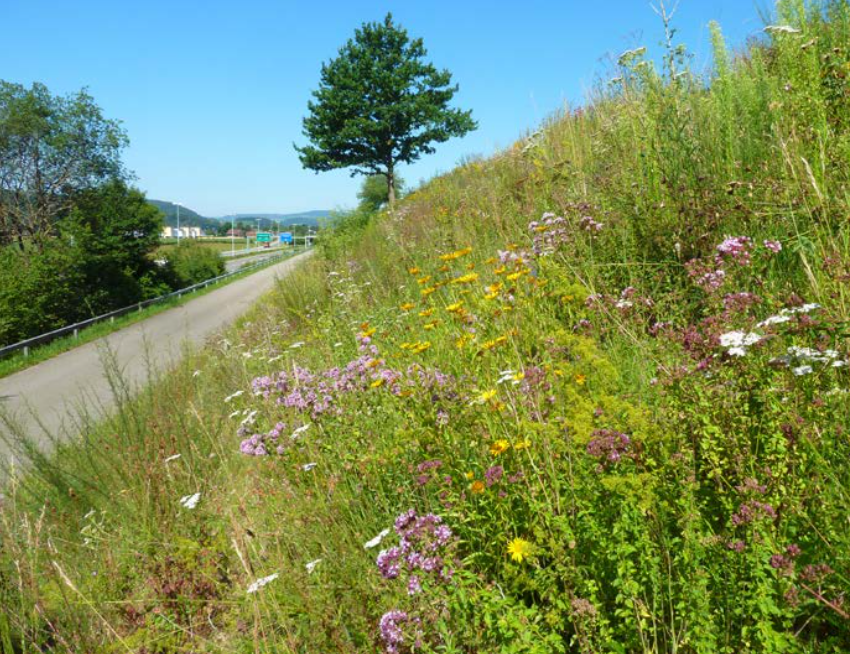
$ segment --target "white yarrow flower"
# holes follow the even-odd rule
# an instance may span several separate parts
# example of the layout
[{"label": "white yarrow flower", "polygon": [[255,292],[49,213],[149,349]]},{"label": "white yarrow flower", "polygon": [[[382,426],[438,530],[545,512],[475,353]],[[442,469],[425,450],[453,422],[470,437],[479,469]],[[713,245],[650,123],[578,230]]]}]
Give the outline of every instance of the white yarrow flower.
[{"label": "white yarrow flower", "polygon": [[258,579],[250,584],[246,592],[250,594],[254,593],[272,581],[278,578],[279,573],[274,573],[272,574]]},{"label": "white yarrow flower", "polygon": [[802,376],[813,372],[812,366],[808,365],[802,365],[792,369],[792,373],[796,376]]},{"label": "white yarrow flower", "polygon": [[310,424],[308,423],[296,429],[290,436],[291,440],[295,440],[309,428]]},{"label": "white yarrow flower", "polygon": [[302,465],[302,470],[307,471],[309,471],[313,469],[317,466],[317,463],[313,462]]},{"label": "white yarrow flower", "polygon": [[764,31],[770,33],[778,33],[795,34],[799,34],[801,31],[798,29],[788,25],[769,25],[764,28]]},{"label": "white yarrow flower", "polygon": [[290,349],[296,349],[301,347],[306,343],[302,342],[297,342],[290,345]]},{"label": "white yarrow flower", "polygon": [[387,529],[382,530],[378,535],[364,544],[364,549],[370,549],[375,547],[379,545],[385,536],[386,537],[390,532],[390,529],[386,528]]},{"label": "white yarrow flower", "polygon": [[168,456],[168,457],[164,459],[164,463],[168,463],[178,459],[181,457],[181,453],[179,453]]},{"label": "white yarrow flower", "polygon": [[228,403],[235,398],[236,398],[244,394],[244,390],[238,390],[233,393],[225,398],[224,399],[224,403]]},{"label": "white yarrow flower", "polygon": [[188,510],[194,509],[197,505],[200,499],[201,493],[197,492],[191,495],[184,496],[178,501],[182,506]]},{"label": "white yarrow flower", "polygon": [[316,559],[316,560],[309,562],[305,565],[306,570],[308,574],[312,574],[316,567],[322,560],[323,559]]}]

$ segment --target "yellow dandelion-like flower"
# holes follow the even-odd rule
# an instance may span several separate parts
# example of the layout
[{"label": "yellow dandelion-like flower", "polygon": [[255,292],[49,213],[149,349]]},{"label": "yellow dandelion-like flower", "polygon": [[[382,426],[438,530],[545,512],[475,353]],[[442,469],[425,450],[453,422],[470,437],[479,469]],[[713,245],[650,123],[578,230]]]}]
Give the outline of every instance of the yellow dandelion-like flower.
[{"label": "yellow dandelion-like flower", "polygon": [[404,342],[400,344],[400,348],[404,350],[410,349],[415,346],[414,345],[414,344],[408,342]]},{"label": "yellow dandelion-like flower", "polygon": [[448,261],[454,260],[472,252],[472,247],[468,247],[463,249],[455,251],[451,253],[444,254],[439,256],[439,260]]},{"label": "yellow dandelion-like flower", "polygon": [[522,276],[528,273],[530,271],[527,269],[523,269],[516,272],[508,274],[505,278],[510,281],[514,281],[518,279]]},{"label": "yellow dandelion-like flower", "polygon": [[494,270],[494,274],[499,275],[503,275],[506,271],[506,270],[505,266],[500,266],[500,267]]},{"label": "yellow dandelion-like flower", "polygon": [[372,359],[367,365],[367,367],[373,368],[377,367],[381,365],[382,361],[378,359]]},{"label": "yellow dandelion-like flower", "polygon": [[478,401],[484,403],[489,401],[494,398],[497,394],[497,390],[493,389],[494,390],[489,390],[484,392],[479,396]]},{"label": "yellow dandelion-like flower", "polygon": [[383,385],[384,381],[383,377],[378,379],[374,380],[370,385],[371,388],[377,388]]},{"label": "yellow dandelion-like flower", "polygon": [[417,275],[421,272],[419,268],[417,267],[412,267],[408,269],[409,274],[413,275]]},{"label": "yellow dandelion-like flower", "polygon": [[584,385],[586,381],[586,376],[580,373],[575,375],[574,379],[576,384],[579,385]]},{"label": "yellow dandelion-like flower", "polygon": [[471,263],[467,264],[467,269],[469,270],[473,270],[475,266],[474,262],[469,262]]},{"label": "yellow dandelion-like flower", "polygon": [[405,303],[399,306],[402,311],[409,311],[415,307],[415,304],[411,303]]},{"label": "yellow dandelion-like flower", "polygon": [[417,283],[421,285],[423,285],[430,281],[432,277],[431,275],[427,275],[417,279]]},{"label": "yellow dandelion-like flower", "polygon": [[439,325],[441,321],[437,320],[435,320],[430,322],[423,325],[424,330],[432,330],[437,326]]},{"label": "yellow dandelion-like flower", "polygon": [[562,370],[558,369],[556,369],[555,371],[554,369],[554,374],[559,377],[563,377],[564,376],[564,372]]},{"label": "yellow dandelion-like flower", "polygon": [[493,292],[485,295],[484,298],[487,300],[493,300],[497,298],[498,298],[498,292]]},{"label": "yellow dandelion-like flower", "polygon": [[466,284],[474,282],[478,280],[480,274],[472,272],[461,276],[454,279],[451,283],[456,284]]},{"label": "yellow dandelion-like flower", "polygon": [[514,443],[513,448],[516,450],[520,450],[527,449],[531,444],[530,440],[524,439]]},{"label": "yellow dandelion-like flower", "polygon": [[499,439],[490,445],[489,451],[493,456],[497,456],[503,453],[508,450],[511,446],[509,441],[505,439]]},{"label": "yellow dandelion-like flower", "polygon": [[450,268],[449,266],[444,264],[444,265],[439,268],[439,271],[442,272],[447,272],[451,269]]},{"label": "yellow dandelion-like flower", "polygon": [[423,342],[419,342],[412,348],[415,353],[420,353],[425,351],[431,347],[431,343],[428,341]]},{"label": "yellow dandelion-like flower", "polygon": [[455,344],[458,349],[462,349],[466,344],[474,339],[473,334],[465,333],[456,340]]},{"label": "yellow dandelion-like flower", "polygon": [[455,303],[451,304],[446,307],[446,311],[451,313],[460,312],[463,306],[463,300]]},{"label": "yellow dandelion-like flower", "polygon": [[520,563],[531,556],[533,551],[533,547],[532,543],[521,538],[515,538],[508,544],[507,553],[510,554],[512,560],[518,563]]},{"label": "yellow dandelion-like flower", "polygon": [[525,373],[523,372],[518,372],[512,376],[513,381],[518,381],[516,382],[522,381],[525,377]]},{"label": "yellow dandelion-like flower", "polygon": [[497,263],[499,261],[497,257],[489,257],[485,262],[485,264],[490,265]]},{"label": "yellow dandelion-like flower", "polygon": [[474,473],[470,471],[465,473],[465,478],[468,480],[472,480],[474,477]]},{"label": "yellow dandelion-like flower", "polygon": [[421,289],[420,294],[424,297],[426,297],[436,291],[436,287],[431,287]]},{"label": "yellow dandelion-like flower", "polygon": [[363,338],[371,337],[376,331],[376,328],[372,328],[370,329],[366,329],[360,332],[360,337]]},{"label": "yellow dandelion-like flower", "polygon": [[485,484],[480,480],[476,480],[470,485],[470,489],[472,493],[477,494],[483,493],[485,489]]}]

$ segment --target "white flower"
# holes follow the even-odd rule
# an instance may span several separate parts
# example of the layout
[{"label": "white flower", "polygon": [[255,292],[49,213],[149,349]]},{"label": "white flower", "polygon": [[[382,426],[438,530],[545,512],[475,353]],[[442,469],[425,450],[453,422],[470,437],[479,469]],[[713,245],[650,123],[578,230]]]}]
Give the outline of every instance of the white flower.
[{"label": "white flower", "polygon": [[250,594],[254,593],[272,581],[278,578],[279,573],[274,573],[272,574],[258,579],[249,585],[246,592]]},{"label": "white flower", "polygon": [[195,370],[193,373],[193,377],[197,377],[200,376],[201,372],[200,370]]},{"label": "white flower", "polygon": [[306,343],[302,342],[297,342],[290,345],[290,349],[296,349],[301,347]]},{"label": "white flower", "polygon": [[497,381],[497,384],[502,384],[507,382],[513,380],[515,373],[511,370],[504,370],[500,372],[500,377]]},{"label": "white flower", "polygon": [[241,414],[241,411],[237,410],[233,412],[227,416],[232,419],[233,418]]},{"label": "white flower", "polygon": [[797,376],[802,376],[813,372],[812,366],[808,365],[802,365],[792,369],[792,373]]},{"label": "white flower", "polygon": [[334,345],[335,349],[336,348],[343,346],[343,343],[341,342],[336,342]]},{"label": "white flower", "polygon": [[310,427],[310,423],[303,425],[295,430],[290,436],[291,440],[295,440]]},{"label": "white flower", "polygon": [[389,528],[383,530],[375,537],[364,544],[364,549],[370,549],[375,547],[379,545],[385,536],[386,537],[390,532]]},{"label": "white flower", "polygon": [[307,471],[309,471],[313,469],[317,466],[317,463],[313,462],[302,465],[302,470]]},{"label": "white flower", "polygon": [[191,495],[183,496],[178,502],[185,508],[189,510],[194,509],[197,505],[199,501],[201,494],[199,491]]},{"label": "white flower", "polygon": [[242,356],[245,358],[251,358],[253,357],[253,353],[248,351],[244,352],[243,351]]},{"label": "white flower", "polygon": [[178,459],[181,457],[181,453],[177,453],[167,457],[164,460],[165,463],[168,463]]},{"label": "white flower", "polygon": [[310,574],[314,571],[316,567],[322,560],[323,559],[317,559],[315,560],[307,563],[305,567],[308,574]]},{"label": "white flower", "polygon": [[281,359],[283,356],[282,354],[270,358],[267,360],[269,364],[277,361]]},{"label": "white flower", "polygon": [[233,393],[225,398],[224,401],[225,403],[229,403],[231,400],[244,394],[244,390],[238,390]]},{"label": "white flower", "polygon": [[623,309],[631,308],[634,304],[630,301],[622,299],[620,299],[615,303],[615,307],[622,310]]},{"label": "white flower", "polygon": [[731,356],[741,357],[745,355],[748,347],[760,341],[763,337],[757,333],[751,332],[733,331],[720,335],[720,343],[722,347],[727,348],[727,353]]},{"label": "white flower", "polygon": [[248,414],[239,424],[243,426],[253,424],[255,421],[257,413],[257,410],[251,410]]},{"label": "white flower", "polygon": [[755,326],[760,327],[764,327],[772,325],[785,323],[791,320],[790,316],[786,314],[780,314],[771,316],[760,322]]}]

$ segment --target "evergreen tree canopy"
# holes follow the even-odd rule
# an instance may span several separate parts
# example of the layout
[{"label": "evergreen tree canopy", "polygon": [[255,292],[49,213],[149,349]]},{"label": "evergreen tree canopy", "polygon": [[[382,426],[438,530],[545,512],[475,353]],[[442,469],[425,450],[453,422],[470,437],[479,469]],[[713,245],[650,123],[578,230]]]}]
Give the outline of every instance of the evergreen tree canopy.
[{"label": "evergreen tree canopy", "polygon": [[422,155],[434,152],[433,144],[443,142],[454,136],[462,136],[478,127],[470,112],[448,106],[459,86],[451,84],[451,74],[446,70],[439,70],[424,60],[427,53],[421,39],[410,39],[406,30],[393,23],[390,13],[382,23],[365,23],[340,50],[338,57],[323,65],[320,84],[308,106],[309,112],[303,122],[303,132],[312,144],[296,148],[304,166],[317,172],[352,167],[352,174],[385,174],[390,205],[395,201],[394,171],[398,163],[412,163]]}]

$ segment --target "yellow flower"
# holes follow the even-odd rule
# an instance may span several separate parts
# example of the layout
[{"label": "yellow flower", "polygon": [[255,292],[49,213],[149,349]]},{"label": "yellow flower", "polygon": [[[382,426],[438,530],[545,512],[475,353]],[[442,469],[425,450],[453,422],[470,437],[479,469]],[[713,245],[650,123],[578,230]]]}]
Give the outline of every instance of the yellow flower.
[{"label": "yellow flower", "polygon": [[497,390],[493,389],[493,390],[486,391],[479,396],[478,401],[484,403],[494,398],[497,394]]},{"label": "yellow flower", "polygon": [[579,385],[584,385],[586,381],[586,376],[583,374],[576,374],[574,378],[575,379],[575,383]]},{"label": "yellow flower", "polygon": [[376,331],[375,327],[370,329],[367,329],[359,333],[361,338],[366,338],[372,336]]},{"label": "yellow flower", "polygon": [[456,340],[455,344],[458,349],[462,349],[467,343],[474,339],[473,334],[465,333]]},{"label": "yellow flower", "polygon": [[507,271],[506,270],[505,266],[500,266],[500,267],[494,270],[494,274],[499,275],[503,274]]},{"label": "yellow flower", "polygon": [[489,257],[485,262],[485,264],[491,265],[494,264],[498,262],[498,258],[494,257]]},{"label": "yellow flower", "polygon": [[444,265],[439,268],[439,271],[442,272],[447,272],[451,269],[450,268],[449,266],[444,264]]},{"label": "yellow flower", "polygon": [[492,292],[494,293],[489,293],[484,296],[486,300],[493,300],[497,298],[498,296],[498,292]]},{"label": "yellow flower", "polygon": [[418,343],[413,347],[413,351],[417,354],[423,352],[431,347],[431,343],[428,341]]},{"label": "yellow flower", "polygon": [[477,281],[480,274],[472,272],[464,275],[453,279],[451,283],[456,284],[462,284],[471,283]]},{"label": "yellow flower", "polygon": [[372,359],[367,365],[367,367],[372,368],[379,367],[377,366],[381,365],[382,361],[378,359]]},{"label": "yellow flower", "polygon": [[412,267],[408,269],[409,274],[414,275],[416,275],[420,273],[420,269],[417,267]]},{"label": "yellow flower", "polygon": [[459,301],[446,307],[446,311],[451,313],[458,312],[462,311],[463,301]]},{"label": "yellow flower", "polygon": [[421,311],[417,314],[421,317],[429,317],[433,312],[433,308],[431,308]]},{"label": "yellow flower", "polygon": [[465,476],[467,480],[472,480],[474,477],[474,473],[470,471],[465,473]]},{"label": "yellow flower", "polygon": [[522,450],[528,448],[531,444],[529,440],[525,439],[514,443],[513,448],[516,450]]},{"label": "yellow flower", "polygon": [[431,279],[431,275],[427,275],[417,279],[417,283],[421,285],[425,284]]},{"label": "yellow flower", "polygon": [[423,297],[426,297],[433,293],[436,289],[434,286],[422,289],[421,290],[420,292]]},{"label": "yellow flower", "polygon": [[377,388],[381,386],[384,382],[384,378],[379,378],[374,381],[370,384],[371,388]]},{"label": "yellow flower", "polygon": [[422,326],[426,330],[431,330],[435,328],[436,326],[440,324],[440,320],[436,320],[429,322]]},{"label": "yellow flower", "polygon": [[470,489],[472,493],[479,494],[484,492],[485,488],[485,484],[480,480],[476,480],[470,485]]},{"label": "yellow flower", "polygon": [[400,309],[403,311],[408,311],[414,308],[416,306],[412,303],[407,303],[400,305]]},{"label": "yellow flower", "polygon": [[515,538],[508,544],[507,551],[513,561],[520,563],[525,559],[530,557],[532,553],[533,547],[532,543],[521,538]]},{"label": "yellow flower", "polygon": [[473,270],[475,266],[476,265],[472,262],[466,265],[468,270]]},{"label": "yellow flower", "polygon": [[508,450],[510,448],[510,444],[508,440],[504,439],[500,439],[491,444],[489,451],[493,456],[497,456]]},{"label": "yellow flower", "polygon": [[515,381],[522,381],[525,377],[525,373],[523,372],[519,372],[515,374],[514,374],[512,378]]},{"label": "yellow flower", "polygon": [[455,251],[451,253],[444,254],[439,256],[439,259],[443,261],[449,261],[454,260],[472,252],[472,247],[468,247],[463,249]]}]

